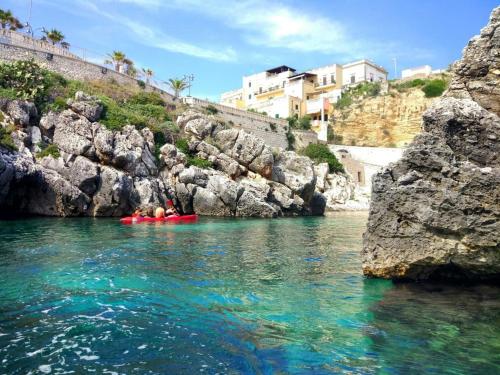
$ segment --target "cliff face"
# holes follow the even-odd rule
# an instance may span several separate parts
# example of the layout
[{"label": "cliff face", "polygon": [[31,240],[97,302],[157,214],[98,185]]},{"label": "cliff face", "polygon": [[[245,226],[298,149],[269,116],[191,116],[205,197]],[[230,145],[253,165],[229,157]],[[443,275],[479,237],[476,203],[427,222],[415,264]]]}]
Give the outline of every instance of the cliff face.
[{"label": "cliff face", "polygon": [[[2,132],[0,147],[0,214],[33,214],[51,216],[125,216],[138,207],[146,209],[165,204],[166,198],[173,199],[182,213],[195,212],[202,215],[275,217],[285,215],[322,215],[325,208],[326,201],[323,195],[315,190],[316,176],[312,161],[293,152],[273,152],[262,140],[242,130],[228,129],[210,116],[197,112],[187,112],[177,120],[189,143],[189,155],[185,154],[169,143],[163,145],[155,157],[154,134],[147,128],[139,130],[130,124],[115,132],[98,123],[103,107],[97,99],[80,92],[68,104],[69,108],[59,113],[49,112],[39,120],[34,104],[23,101],[0,99],[0,124]],[[209,161],[212,168],[203,169],[189,164],[189,159],[195,157]],[[51,147],[51,152],[40,153],[45,146]]]},{"label": "cliff face", "polygon": [[364,236],[364,245],[362,253],[364,273],[369,276],[399,279],[420,279],[447,278],[487,280],[500,278],[500,123],[497,92],[500,69],[498,49],[500,45],[500,7],[494,10],[489,23],[479,36],[472,39],[464,51],[464,58],[456,64],[448,97],[439,100],[423,115],[423,132],[415,138],[401,159],[374,177],[368,228]]},{"label": "cliff face", "polygon": [[422,114],[436,100],[427,98],[419,87],[401,93],[393,89],[388,94],[365,98],[356,102],[344,109],[334,111],[334,133],[342,138],[342,143],[348,145],[390,147],[405,147],[412,141],[415,136],[421,132],[422,120]]}]

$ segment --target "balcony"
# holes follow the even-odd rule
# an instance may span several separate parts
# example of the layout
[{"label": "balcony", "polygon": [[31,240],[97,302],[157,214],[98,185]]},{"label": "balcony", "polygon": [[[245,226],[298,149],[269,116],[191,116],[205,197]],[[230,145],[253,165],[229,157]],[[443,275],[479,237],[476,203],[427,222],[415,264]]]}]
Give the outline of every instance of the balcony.
[{"label": "balcony", "polygon": [[278,91],[283,90],[283,87],[279,85],[275,85],[277,86],[272,86],[268,88],[261,91],[258,91],[254,92],[255,97],[256,96],[263,95],[271,93],[280,92]]},{"label": "balcony", "polygon": [[306,100],[306,112],[307,114],[320,113],[322,109],[327,113],[329,108],[329,100],[325,98],[320,98],[316,99]]}]

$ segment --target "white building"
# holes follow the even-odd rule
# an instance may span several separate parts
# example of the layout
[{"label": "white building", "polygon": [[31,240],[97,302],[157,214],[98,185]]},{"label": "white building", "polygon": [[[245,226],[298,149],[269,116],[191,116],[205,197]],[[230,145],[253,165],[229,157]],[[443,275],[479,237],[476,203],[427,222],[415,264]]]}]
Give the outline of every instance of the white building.
[{"label": "white building", "polygon": [[295,69],[285,65],[247,76],[243,76],[241,89],[223,93],[221,97],[221,104],[241,109],[254,110],[274,117],[285,118],[295,116],[300,117],[308,115],[312,118],[313,129],[320,133],[321,137],[326,139],[328,115],[333,105],[341,97],[343,88],[364,82],[381,82],[387,80],[387,71],[382,67],[377,65],[370,61],[365,59],[342,65],[334,64],[316,68],[303,72],[297,73]]},{"label": "white building", "polygon": [[382,67],[377,65],[370,61],[365,59],[342,65],[342,78],[343,76],[342,84],[343,86],[357,84],[361,82],[382,82],[387,80],[387,71]]}]

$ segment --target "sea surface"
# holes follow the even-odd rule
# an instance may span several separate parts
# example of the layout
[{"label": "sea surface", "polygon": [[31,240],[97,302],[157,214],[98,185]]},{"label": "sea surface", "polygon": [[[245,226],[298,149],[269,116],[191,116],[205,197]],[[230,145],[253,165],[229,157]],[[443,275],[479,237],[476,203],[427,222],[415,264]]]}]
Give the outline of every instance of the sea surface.
[{"label": "sea surface", "polygon": [[154,224],[122,225],[115,219],[50,219],[46,218],[0,221],[0,374],[344,374],[500,374],[500,289],[492,286],[461,286],[394,284],[390,281],[367,279],[362,276],[359,252],[367,215],[338,214],[332,217],[265,220],[249,219],[202,219],[196,224],[176,225]]}]

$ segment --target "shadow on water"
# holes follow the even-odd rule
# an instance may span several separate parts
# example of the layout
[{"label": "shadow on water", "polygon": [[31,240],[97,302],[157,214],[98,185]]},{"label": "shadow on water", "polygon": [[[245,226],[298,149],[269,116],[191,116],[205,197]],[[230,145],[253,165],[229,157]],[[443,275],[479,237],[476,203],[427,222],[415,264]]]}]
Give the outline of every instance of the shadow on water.
[{"label": "shadow on water", "polygon": [[374,316],[367,335],[371,340],[371,350],[377,358],[378,365],[388,373],[409,374],[435,373],[444,374],[500,374],[500,287],[491,285],[482,285],[418,284],[403,283],[395,285],[386,292],[381,300],[371,305],[370,310]]}]

